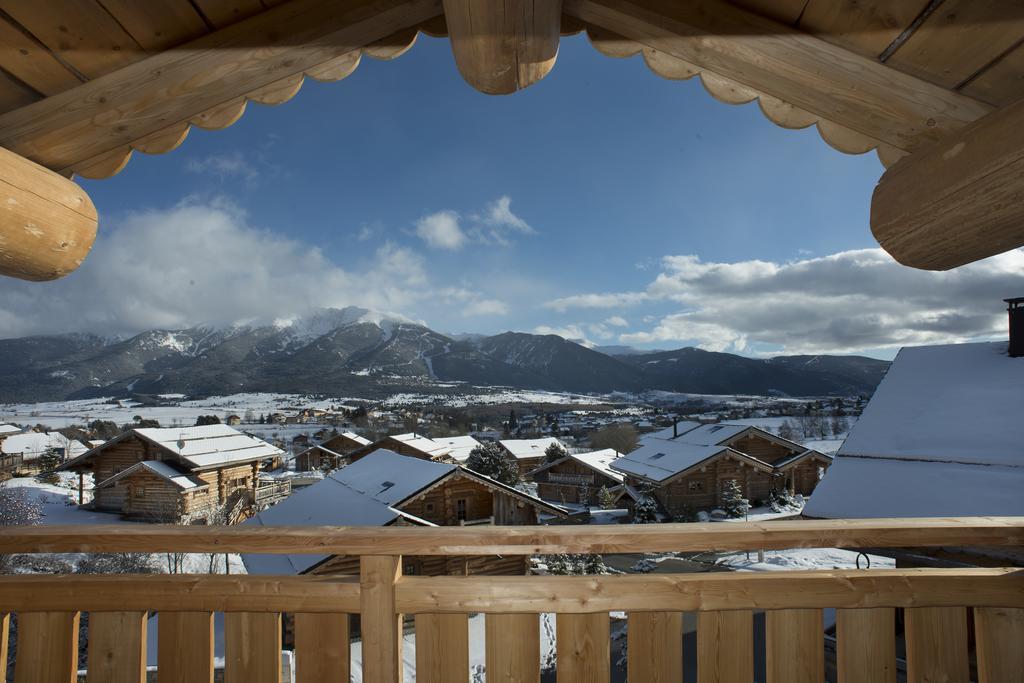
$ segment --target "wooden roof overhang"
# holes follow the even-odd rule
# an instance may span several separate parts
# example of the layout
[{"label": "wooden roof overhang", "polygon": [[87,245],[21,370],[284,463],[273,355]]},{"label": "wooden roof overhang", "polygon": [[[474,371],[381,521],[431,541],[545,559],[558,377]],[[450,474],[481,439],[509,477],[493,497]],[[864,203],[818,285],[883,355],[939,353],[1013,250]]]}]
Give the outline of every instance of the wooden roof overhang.
[{"label": "wooden roof overhang", "polygon": [[72,177],[103,178],[122,170],[133,152],[164,154],[181,144],[192,126],[219,129],[238,121],[248,103],[281,104],[296,94],[305,78],[334,82],[352,73],[362,56],[388,60],[408,51],[419,33],[450,37],[456,65],[467,82],[484,93],[509,94],[537,82],[554,67],[560,36],[584,31],[598,51],[613,57],[640,55],[651,70],[668,79],[698,78],[715,98],[736,104],[757,100],[764,115],[783,128],[815,126],[828,144],[851,155],[875,150],[887,169],[873,195],[870,226],[882,246],[900,262],[917,268],[948,269],[1024,245],[1024,5],[1015,0],[361,0],[0,0],[0,207],[0,274],[32,280],[56,279],[78,267],[92,246],[98,222],[95,207]]}]

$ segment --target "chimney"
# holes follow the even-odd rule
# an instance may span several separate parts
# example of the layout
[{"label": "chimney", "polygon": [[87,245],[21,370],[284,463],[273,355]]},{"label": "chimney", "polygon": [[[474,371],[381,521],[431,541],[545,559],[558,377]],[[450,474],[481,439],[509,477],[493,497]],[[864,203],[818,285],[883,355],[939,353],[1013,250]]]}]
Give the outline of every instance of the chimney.
[{"label": "chimney", "polygon": [[678,420],[677,418],[673,420],[673,438],[676,438],[678,435]]},{"label": "chimney", "polygon": [[1010,357],[1020,357],[1024,356],[1024,297],[1018,297],[1003,300],[1008,304],[1009,332],[1009,338],[1008,353]]}]

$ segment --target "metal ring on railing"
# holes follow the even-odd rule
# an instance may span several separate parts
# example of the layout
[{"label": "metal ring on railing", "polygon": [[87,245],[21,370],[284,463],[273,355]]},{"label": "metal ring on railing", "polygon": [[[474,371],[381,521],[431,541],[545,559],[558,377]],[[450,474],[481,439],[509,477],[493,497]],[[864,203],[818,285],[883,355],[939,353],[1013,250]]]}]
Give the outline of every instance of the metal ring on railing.
[{"label": "metal ring on railing", "polygon": [[856,568],[861,570],[860,561],[860,557],[863,556],[866,561],[866,567],[863,569],[870,569],[871,563],[870,556],[862,551],[857,554],[855,560]]}]

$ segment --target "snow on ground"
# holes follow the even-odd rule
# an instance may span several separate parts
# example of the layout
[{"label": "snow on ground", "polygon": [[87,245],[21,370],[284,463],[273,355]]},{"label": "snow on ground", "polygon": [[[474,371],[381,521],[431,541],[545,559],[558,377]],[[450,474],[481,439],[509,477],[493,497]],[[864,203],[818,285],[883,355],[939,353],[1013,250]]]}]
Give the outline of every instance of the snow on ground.
[{"label": "snow on ground", "polygon": [[[859,553],[851,550],[832,548],[800,548],[781,550],[768,550],[764,552],[764,561],[760,562],[756,551],[723,554],[718,556],[718,563],[734,568],[739,571],[819,570],[846,569],[857,569],[856,563]],[[884,568],[895,568],[895,559],[872,555],[867,555],[871,569]],[[867,568],[867,560],[861,555],[861,569]]]},{"label": "snow on ground", "polygon": [[[50,525],[115,524],[140,524],[123,519],[119,514],[93,511],[81,508],[75,502],[77,498],[77,476],[72,473],[61,473],[59,485],[44,483],[32,478],[14,478],[6,481],[2,486],[23,490],[40,504],[43,517],[41,524]],[[181,565],[182,573],[211,573],[210,554],[194,553],[183,555]],[[230,554],[228,558],[229,574],[246,574],[240,555]],[[168,572],[168,556],[163,553],[153,553],[154,566],[158,572]],[[74,566],[86,555],[82,553],[47,554],[63,560]],[[224,554],[217,554],[214,560],[212,573],[224,573]]]},{"label": "snow on ground", "polygon": [[728,518],[717,521],[726,522],[743,522],[747,521],[754,522],[768,521],[789,518],[798,516],[802,511],[804,503],[801,502],[795,507],[784,509],[778,512],[773,512],[768,506],[762,506],[750,508],[745,518]]}]

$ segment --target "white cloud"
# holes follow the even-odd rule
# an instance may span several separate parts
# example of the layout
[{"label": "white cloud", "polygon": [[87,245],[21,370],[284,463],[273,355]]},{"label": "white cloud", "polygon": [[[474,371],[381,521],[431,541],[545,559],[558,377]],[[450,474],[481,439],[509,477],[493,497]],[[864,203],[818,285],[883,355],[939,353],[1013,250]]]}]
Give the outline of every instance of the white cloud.
[{"label": "white cloud", "polygon": [[494,299],[481,299],[470,303],[462,310],[462,315],[466,317],[488,315],[506,315],[508,312],[508,307],[504,302]]},{"label": "white cloud", "polygon": [[616,327],[626,327],[629,325],[628,321],[624,318],[618,315],[609,317],[605,320],[605,324]]},{"label": "white cloud", "polygon": [[[379,310],[399,312],[429,307],[438,300],[437,286],[428,277],[423,258],[412,250],[387,242],[356,269],[343,269],[328,259],[320,249],[253,226],[243,212],[222,201],[187,203],[169,209],[137,212],[102,230],[92,253],[79,270],[63,279],[47,283],[32,283],[0,278],[0,335],[7,337],[76,331],[115,335],[156,328],[179,328],[201,323],[261,322],[284,316],[298,316],[322,307],[358,305]],[[479,303],[479,307],[497,310],[496,304]],[[476,299],[485,299],[467,287]]]},{"label": "white cloud", "polygon": [[595,346],[594,342],[590,341],[581,326],[577,324],[570,324],[562,326],[555,326],[541,325],[534,328],[533,333],[539,335],[556,335],[566,339],[578,342],[585,346],[590,347]]},{"label": "white cloud", "polygon": [[454,210],[443,210],[420,218],[415,224],[415,234],[426,242],[431,247],[450,250],[458,250],[471,243],[488,245],[511,246],[513,235],[533,235],[538,232],[524,220],[511,211],[511,199],[507,196],[503,196],[486,206],[483,212],[470,214],[464,217]]},{"label": "white cloud", "polygon": [[743,351],[758,343],[782,348],[787,353],[850,353],[907,345],[958,342],[1006,335],[1005,309],[1000,299],[1024,291],[1024,251],[1017,250],[947,272],[918,271],[899,265],[880,249],[863,249],[784,263],[754,260],[731,263],[705,262],[690,254],[662,258],[662,270],[643,292],[584,294],[556,299],[544,305],[554,310],[623,307],[655,302],[675,304],[679,309],[659,318],[650,329],[619,335],[622,344],[667,343],[694,343],[708,349]]},{"label": "white cloud", "polygon": [[260,175],[254,163],[246,158],[239,151],[220,155],[212,155],[197,159],[189,159],[186,165],[186,170],[193,173],[202,174],[210,174],[218,176],[222,180],[228,177],[239,177],[249,183],[255,182]]},{"label": "white cloud", "polygon": [[438,249],[455,250],[462,248],[468,239],[460,225],[460,217],[456,212],[446,210],[431,214],[420,218],[416,223],[415,233],[430,246]]}]

